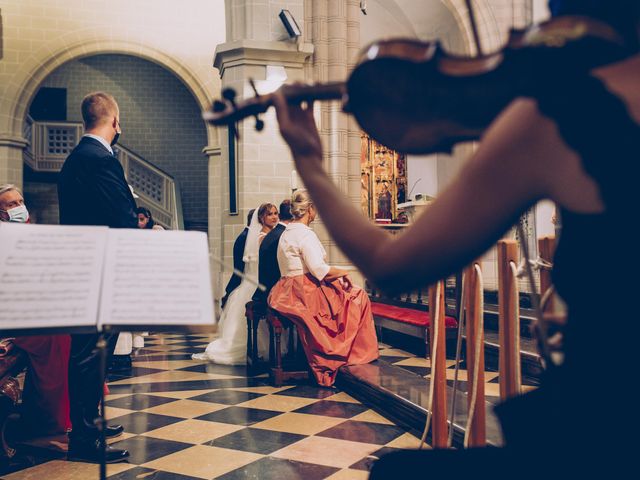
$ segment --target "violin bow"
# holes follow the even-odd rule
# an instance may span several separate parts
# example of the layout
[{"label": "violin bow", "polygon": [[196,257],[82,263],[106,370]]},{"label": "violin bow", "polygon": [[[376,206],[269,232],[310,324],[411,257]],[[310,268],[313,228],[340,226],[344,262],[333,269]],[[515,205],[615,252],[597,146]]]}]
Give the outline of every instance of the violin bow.
[{"label": "violin bow", "polygon": [[477,50],[477,56],[480,57],[484,55],[482,48],[480,40],[479,33],[476,20],[475,13],[472,0],[465,0],[467,8],[475,45]]}]

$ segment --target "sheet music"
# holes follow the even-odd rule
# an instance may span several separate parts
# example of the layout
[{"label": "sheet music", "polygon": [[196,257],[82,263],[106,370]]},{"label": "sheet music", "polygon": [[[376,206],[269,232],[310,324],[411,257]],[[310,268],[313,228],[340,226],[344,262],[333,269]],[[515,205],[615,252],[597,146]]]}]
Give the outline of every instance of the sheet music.
[{"label": "sheet music", "polygon": [[145,230],[109,230],[99,325],[137,325],[151,327],[155,325],[212,325],[215,321],[213,309],[207,239],[206,234],[197,232]]},{"label": "sheet music", "polygon": [[0,228],[0,329],[22,329],[89,326],[96,326],[99,294],[107,230],[107,227],[84,227],[1,223]]}]

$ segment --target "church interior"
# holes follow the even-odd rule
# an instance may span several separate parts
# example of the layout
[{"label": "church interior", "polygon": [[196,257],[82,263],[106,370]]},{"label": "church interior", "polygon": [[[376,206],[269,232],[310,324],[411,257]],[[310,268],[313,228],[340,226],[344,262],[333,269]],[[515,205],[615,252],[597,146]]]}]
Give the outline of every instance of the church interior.
[{"label": "church interior", "polygon": [[[106,377],[102,412],[108,423],[122,425],[125,432],[108,441],[110,447],[129,451],[127,461],[107,464],[105,475],[98,462],[67,460],[68,441],[66,432],[23,438],[17,431],[21,392],[27,393],[25,358],[11,364],[0,355],[0,478],[11,480],[43,478],[78,479],[92,478],[177,480],[259,478],[366,479],[378,458],[406,449],[458,449],[505,445],[495,408],[501,401],[538,389],[546,361],[532,332],[539,310],[563,311],[562,300],[553,293],[551,273],[556,238],[563,228],[555,203],[543,199],[528,209],[502,237],[472,263],[436,282],[401,292],[389,291],[370,279],[344,254],[320,214],[305,224],[317,237],[328,267],[346,273],[368,300],[375,330],[375,361],[342,363],[325,386],[305,358],[310,355],[301,329],[270,307],[260,311],[255,301],[241,304],[242,361],[226,365],[198,355],[220,336],[224,323],[201,330],[155,328],[152,323],[129,334],[121,333]],[[288,85],[346,84],[352,71],[386,38],[428,42],[455,57],[475,57],[498,51],[509,41],[511,30],[525,29],[550,17],[547,0],[195,0],[179,3],[168,0],[2,0],[0,8],[0,185],[15,185],[22,194],[32,225],[60,225],[59,178],[65,161],[84,137],[82,102],[90,92],[108,92],[118,103],[120,137],[113,148],[138,207],[144,207],[163,230],[197,232],[206,239],[214,314],[229,323],[229,285],[238,261],[236,240],[262,218],[261,205],[279,206],[306,188],[271,107],[250,112],[225,123],[210,120]],[[390,237],[401,237],[436,201],[479,146],[479,138],[463,138],[440,152],[402,151],[362,127],[368,120],[344,111],[340,93],[328,101],[310,101],[324,152],[321,167],[360,216]],[[370,79],[371,104],[403,87],[390,65],[385,88],[379,79]],[[394,117],[394,104],[387,111],[361,114]],[[101,225],[88,217],[86,225]],[[258,345],[266,335],[266,348]]]}]

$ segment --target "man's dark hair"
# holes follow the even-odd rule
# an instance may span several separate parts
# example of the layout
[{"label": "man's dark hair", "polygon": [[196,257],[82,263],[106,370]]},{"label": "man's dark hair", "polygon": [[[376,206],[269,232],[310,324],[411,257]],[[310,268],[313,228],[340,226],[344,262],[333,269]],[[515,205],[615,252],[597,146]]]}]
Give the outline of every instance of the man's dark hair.
[{"label": "man's dark hair", "polygon": [[148,222],[145,228],[148,229],[152,229],[155,224],[155,221],[154,221],[150,210],[144,207],[137,207],[135,211],[137,215],[138,214],[142,214],[146,217],[148,218]]},{"label": "man's dark hair", "polygon": [[255,211],[255,207],[254,209],[249,210],[247,217],[247,226],[250,226],[252,217]]},{"label": "man's dark hair", "polygon": [[281,203],[279,207],[279,216],[280,220],[285,221],[291,220],[293,219],[293,215],[291,213],[291,201],[290,199],[286,199],[281,202]]},{"label": "man's dark hair", "polygon": [[104,92],[94,92],[85,96],[81,105],[81,111],[85,129],[89,130],[97,126],[101,123],[109,120],[118,113],[118,106],[113,96]]}]

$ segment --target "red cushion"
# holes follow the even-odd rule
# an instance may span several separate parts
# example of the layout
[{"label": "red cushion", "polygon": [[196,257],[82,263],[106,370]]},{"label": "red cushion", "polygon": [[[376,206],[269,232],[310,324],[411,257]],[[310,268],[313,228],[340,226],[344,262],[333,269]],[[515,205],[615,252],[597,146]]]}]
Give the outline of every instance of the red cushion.
[{"label": "red cushion", "polygon": [[[428,327],[430,324],[430,317],[429,312],[406,308],[374,302],[371,302],[373,315],[414,325]],[[445,316],[445,328],[457,328],[457,322],[453,317]]]}]

